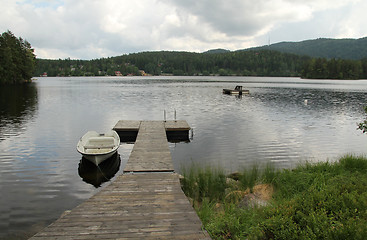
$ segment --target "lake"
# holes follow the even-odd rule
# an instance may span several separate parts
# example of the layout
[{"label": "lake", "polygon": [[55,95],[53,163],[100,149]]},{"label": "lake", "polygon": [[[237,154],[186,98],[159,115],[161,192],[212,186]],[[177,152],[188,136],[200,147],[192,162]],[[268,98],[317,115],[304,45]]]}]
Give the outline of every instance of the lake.
[{"label": "lake", "polygon": [[[30,85],[21,87],[1,86],[0,113],[0,219],[0,239],[26,239],[56,219],[65,211],[73,208],[105,187],[109,181],[95,182],[84,175],[85,163],[81,162],[81,156],[76,150],[77,141],[88,130],[104,132],[110,129],[120,120],[163,120],[165,111],[167,120],[179,119],[187,121],[192,128],[189,143],[169,143],[175,169],[178,173],[182,167],[194,164],[221,166],[229,173],[254,165],[263,166],[271,162],[276,168],[292,168],[301,162],[333,161],[346,154],[366,155],[367,136],[357,129],[357,124],[366,118],[363,107],[367,105],[367,80],[352,81],[330,80],[307,80],[295,78],[223,77],[68,77],[63,78],[40,78]],[[115,170],[109,173],[109,179],[121,174],[134,144],[123,143],[119,149],[119,155],[113,164]],[[222,88],[233,88],[240,84],[251,93],[241,97],[222,94]]]}]

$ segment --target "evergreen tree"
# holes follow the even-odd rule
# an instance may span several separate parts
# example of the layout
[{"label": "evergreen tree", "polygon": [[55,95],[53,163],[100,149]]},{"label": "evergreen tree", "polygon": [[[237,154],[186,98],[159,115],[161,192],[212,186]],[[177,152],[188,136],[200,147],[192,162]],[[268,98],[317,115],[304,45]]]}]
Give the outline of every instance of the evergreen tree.
[{"label": "evergreen tree", "polygon": [[31,46],[29,42],[20,38],[15,37],[13,33],[9,30],[0,35],[0,83],[12,84],[19,83],[30,80],[33,74],[35,67],[35,58],[34,51]]}]

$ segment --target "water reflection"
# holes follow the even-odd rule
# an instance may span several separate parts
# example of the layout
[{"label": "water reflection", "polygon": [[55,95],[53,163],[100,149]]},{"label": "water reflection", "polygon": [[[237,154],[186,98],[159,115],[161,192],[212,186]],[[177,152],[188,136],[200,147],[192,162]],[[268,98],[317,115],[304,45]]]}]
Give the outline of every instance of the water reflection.
[{"label": "water reflection", "polygon": [[[132,150],[133,144],[121,144],[119,149],[120,159],[109,163],[117,168],[110,174],[103,171],[104,176],[93,166],[87,167],[74,147],[81,136],[90,129],[102,132],[110,129],[120,120],[163,120],[163,111],[167,110],[167,120],[175,119],[174,108],[177,112],[177,119],[186,120],[192,129],[188,143],[169,143],[175,170],[180,173],[180,167],[195,164],[222,166],[231,173],[254,164],[261,166],[271,162],[278,168],[289,168],[304,160],[326,161],[347,153],[366,154],[367,136],[356,130],[357,124],[365,118],[363,106],[367,104],[367,81],[316,81],[293,78],[215,77],[109,77],[103,78],[69,77],[64,78],[43,78],[23,89],[0,89],[0,188],[2,194],[0,198],[0,239],[8,239],[11,234],[26,231],[34,234],[37,230],[28,230],[35,224],[46,226],[59,217],[65,210],[72,209],[107,185],[103,181],[122,172]],[[231,88],[239,84],[250,90],[250,95],[243,95],[242,99],[222,94],[223,88]],[[101,167],[108,172],[114,167]]]},{"label": "water reflection", "polygon": [[19,134],[24,131],[24,124],[28,121],[33,118],[37,109],[38,98],[36,85],[32,83],[28,84],[14,85],[2,85],[0,89],[0,141],[1,141],[10,136],[15,136]]},{"label": "water reflection", "polygon": [[90,184],[97,188],[102,186],[101,185],[101,184],[108,181],[115,176],[115,175],[118,171],[120,167],[121,161],[120,155],[116,152],[113,156],[108,159],[104,161],[98,166],[96,166],[88,160],[84,158],[81,159],[79,164],[78,171],[79,175],[85,182]]},{"label": "water reflection", "polygon": [[250,95],[246,95],[240,100],[228,95],[217,96],[222,86],[212,90],[206,89],[209,93],[201,96],[201,103],[196,109],[197,116],[186,112],[187,120],[195,130],[195,140],[190,144],[177,146],[173,152],[173,160],[177,169],[197,161],[205,165],[219,165],[232,172],[244,167],[250,167],[254,164],[263,166],[270,162],[278,168],[290,168],[304,161],[318,161],[333,160],[346,153],[365,154],[366,137],[356,130],[358,121],[363,120],[363,107],[367,101],[366,86],[356,89],[348,89],[349,85],[345,85],[345,89],[326,89],[319,87],[309,86],[305,89],[299,86],[295,88],[275,86],[258,86],[250,89]]},{"label": "water reflection", "polygon": [[83,180],[85,182],[91,184],[96,188],[100,187],[102,183],[107,182],[112,178],[113,178],[120,168],[121,160],[120,155],[116,152],[113,156],[108,159],[107,159],[97,166],[92,163],[88,160],[84,158],[81,159],[79,164],[78,171],[79,175]]}]

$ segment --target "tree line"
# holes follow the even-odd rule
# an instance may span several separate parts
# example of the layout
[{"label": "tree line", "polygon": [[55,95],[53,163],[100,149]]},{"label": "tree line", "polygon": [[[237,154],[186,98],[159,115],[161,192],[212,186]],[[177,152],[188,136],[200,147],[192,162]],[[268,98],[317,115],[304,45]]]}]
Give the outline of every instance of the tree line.
[{"label": "tree line", "polygon": [[318,58],[314,58],[305,62],[302,72],[301,76],[302,78],[319,79],[367,79],[367,59],[357,60],[334,59]]},{"label": "tree line", "polygon": [[18,38],[9,30],[0,35],[0,84],[11,84],[22,83],[31,79],[34,73],[35,67],[35,55],[30,43],[20,37]]},{"label": "tree line", "polygon": [[309,58],[290,54],[282,53],[274,51],[265,50],[263,51],[240,51],[214,54],[208,53],[176,52],[170,51],[148,52],[136,53],[114,57],[91,60],[79,60],[63,59],[55,60],[37,59],[37,68],[35,74],[38,76],[46,72],[48,76],[90,76],[113,75],[118,71],[123,75],[139,75],[143,74],[156,75],[168,74],[171,75],[186,75],[190,76],[199,75],[227,75],[250,76],[299,76],[304,62]]},{"label": "tree line", "polygon": [[263,50],[259,51],[242,51],[215,53],[203,53],[181,52],[165,51],[136,53],[114,57],[91,60],[79,60],[63,59],[55,60],[37,59],[36,76],[42,75],[45,71],[50,76],[115,76],[117,72],[122,75],[141,75],[145,74],[154,75],[184,75],[188,76],[207,75],[236,76],[269,76],[278,77],[282,76],[291,77],[298,77],[314,79],[367,79],[367,59],[357,60],[314,58],[270,50]]},{"label": "tree line", "polygon": [[87,60],[57,59],[59,60],[36,59],[30,43],[20,38],[15,37],[13,33],[6,31],[0,37],[0,83],[16,83],[30,80],[32,76],[78,76],[102,76],[125,75],[185,75],[189,76],[206,75],[239,76],[279,76],[326,79],[367,79],[367,59],[355,60],[316,58],[271,50],[262,49],[231,51],[210,51],[202,53],[167,51],[133,53],[114,57]]}]

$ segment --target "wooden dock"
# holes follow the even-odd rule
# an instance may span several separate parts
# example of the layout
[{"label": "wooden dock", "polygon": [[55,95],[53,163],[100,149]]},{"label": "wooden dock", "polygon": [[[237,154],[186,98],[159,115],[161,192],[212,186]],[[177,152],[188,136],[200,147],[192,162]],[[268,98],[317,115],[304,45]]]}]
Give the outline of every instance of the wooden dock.
[{"label": "wooden dock", "polygon": [[41,232],[32,237],[31,240],[42,239],[211,239],[206,231],[202,229],[202,223],[181,189],[179,177],[174,171],[165,131],[187,131],[191,129],[185,121],[119,121],[113,128],[120,133],[125,131],[128,136],[138,130],[135,144],[123,174],[117,177],[113,182],[98,193],[61,217]]},{"label": "wooden dock", "polygon": [[236,86],[235,89],[223,89],[223,94],[236,95],[238,95],[249,94],[249,90],[244,90],[243,91],[242,86]]},{"label": "wooden dock", "polygon": [[144,121],[141,122],[138,134],[128,162],[127,163],[124,169],[124,172],[174,172],[172,160],[167,140],[165,127],[163,121],[154,121],[148,122]]}]

